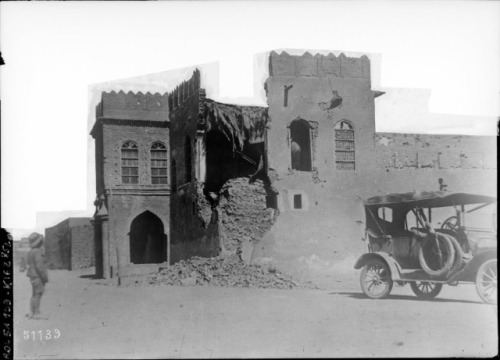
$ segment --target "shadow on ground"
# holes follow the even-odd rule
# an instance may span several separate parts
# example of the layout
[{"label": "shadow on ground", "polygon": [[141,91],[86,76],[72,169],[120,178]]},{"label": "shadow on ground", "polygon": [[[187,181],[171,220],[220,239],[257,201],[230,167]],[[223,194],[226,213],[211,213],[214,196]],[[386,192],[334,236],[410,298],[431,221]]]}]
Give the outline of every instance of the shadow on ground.
[{"label": "shadow on ground", "polygon": [[80,275],[79,278],[86,279],[92,279],[92,280],[96,279],[100,279],[101,278],[94,274],[87,274],[83,275]]},{"label": "shadow on ground", "polygon": [[[485,303],[480,301],[463,300],[455,299],[436,298],[432,299],[422,299],[415,296],[399,295],[390,295],[384,299],[378,299],[381,300],[399,300],[412,301],[416,301],[423,302],[421,301],[434,302],[444,302],[459,303],[480,304],[489,305]],[[330,292],[329,295],[339,295],[356,299],[370,299],[362,293],[354,292]]]}]

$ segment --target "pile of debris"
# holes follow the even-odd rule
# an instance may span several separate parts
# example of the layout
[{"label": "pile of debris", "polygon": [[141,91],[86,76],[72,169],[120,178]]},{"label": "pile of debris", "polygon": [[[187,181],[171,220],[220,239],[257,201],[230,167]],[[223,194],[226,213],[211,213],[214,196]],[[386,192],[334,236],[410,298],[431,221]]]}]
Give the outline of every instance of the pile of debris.
[{"label": "pile of debris", "polygon": [[227,287],[242,287],[265,288],[290,289],[298,287],[303,288],[317,288],[312,282],[300,283],[290,277],[279,272],[272,268],[266,268],[254,265],[247,265],[235,255],[211,258],[194,257],[188,260],[183,260],[163,269],[158,273],[148,276],[144,282],[153,285],[167,285],[188,286],[203,285]]}]

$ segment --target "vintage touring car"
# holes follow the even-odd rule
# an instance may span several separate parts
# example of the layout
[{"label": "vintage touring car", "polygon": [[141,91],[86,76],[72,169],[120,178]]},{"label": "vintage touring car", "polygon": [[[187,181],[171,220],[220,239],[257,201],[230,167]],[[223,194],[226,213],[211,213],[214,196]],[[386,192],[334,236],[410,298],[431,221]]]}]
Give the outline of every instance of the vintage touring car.
[{"label": "vintage touring car", "polygon": [[372,197],[364,201],[366,220],[365,239],[368,251],[357,260],[354,269],[361,269],[360,281],[363,292],[370,298],[383,298],[389,295],[395,282],[399,285],[410,284],[413,291],[420,298],[429,299],[438,295],[442,288],[443,284],[454,285],[464,282],[475,283],[477,291],[482,300],[488,303],[497,303],[497,246],[496,197],[464,193],[436,192],[416,192]]}]

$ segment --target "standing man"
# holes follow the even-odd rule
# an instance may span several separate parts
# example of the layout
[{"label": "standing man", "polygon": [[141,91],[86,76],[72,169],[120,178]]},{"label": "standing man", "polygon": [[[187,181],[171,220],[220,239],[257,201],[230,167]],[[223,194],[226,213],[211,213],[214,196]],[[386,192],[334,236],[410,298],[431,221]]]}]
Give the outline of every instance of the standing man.
[{"label": "standing man", "polygon": [[42,248],[43,240],[43,236],[35,232],[29,236],[29,244],[31,248],[27,256],[27,263],[28,267],[27,274],[30,280],[32,287],[32,296],[30,302],[30,313],[26,316],[31,319],[46,319],[46,317],[42,317],[40,313],[40,301],[45,289],[45,285],[48,281],[47,269],[45,262],[45,257]]}]

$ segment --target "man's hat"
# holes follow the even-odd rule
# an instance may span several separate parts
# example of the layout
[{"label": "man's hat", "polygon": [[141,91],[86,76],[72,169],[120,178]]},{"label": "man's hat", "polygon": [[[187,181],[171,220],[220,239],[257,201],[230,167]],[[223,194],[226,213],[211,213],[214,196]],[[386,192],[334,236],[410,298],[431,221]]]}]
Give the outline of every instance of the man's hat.
[{"label": "man's hat", "polygon": [[31,247],[33,248],[35,247],[41,243],[43,239],[43,236],[40,234],[35,232],[28,236],[30,248]]}]

